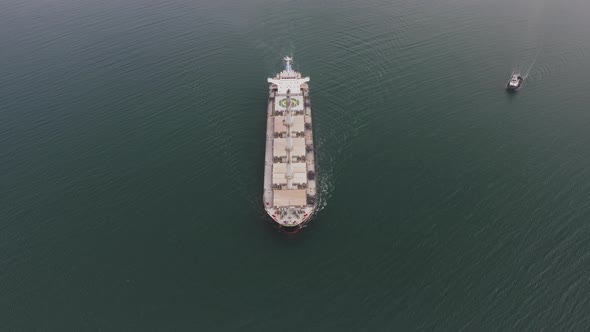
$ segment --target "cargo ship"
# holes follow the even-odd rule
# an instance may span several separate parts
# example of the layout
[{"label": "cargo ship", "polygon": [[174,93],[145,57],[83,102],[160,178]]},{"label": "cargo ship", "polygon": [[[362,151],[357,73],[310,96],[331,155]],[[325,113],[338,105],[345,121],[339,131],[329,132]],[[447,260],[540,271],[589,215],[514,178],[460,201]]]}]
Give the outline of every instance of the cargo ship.
[{"label": "cargo ship", "polygon": [[269,88],[269,95],[267,107],[266,143],[263,199],[266,211],[278,227],[287,232],[295,232],[301,229],[312,217],[316,209],[317,203],[315,152],[313,141],[312,113],[309,92],[309,77],[304,77],[298,72],[293,69],[293,59],[289,57],[284,57],[284,69],[273,78],[268,78]]}]

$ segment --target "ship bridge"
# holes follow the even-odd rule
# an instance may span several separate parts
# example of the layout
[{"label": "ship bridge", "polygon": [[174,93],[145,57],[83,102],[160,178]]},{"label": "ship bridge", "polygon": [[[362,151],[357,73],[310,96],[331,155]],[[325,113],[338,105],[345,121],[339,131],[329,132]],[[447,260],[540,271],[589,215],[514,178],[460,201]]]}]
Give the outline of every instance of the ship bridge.
[{"label": "ship bridge", "polygon": [[[268,82],[277,86],[277,94],[282,95],[286,95],[287,91],[293,91],[296,93],[301,90],[301,86],[310,81],[309,77],[299,78],[268,78]],[[278,76],[284,76],[286,72],[281,72]]]},{"label": "ship bridge", "polygon": [[268,82],[275,85],[277,88],[277,94],[282,95],[286,95],[289,90],[296,95],[300,93],[302,85],[310,81],[310,77],[304,77],[302,78],[300,73],[292,69],[292,58],[288,57],[285,57],[285,69],[278,74],[275,78],[268,78]]}]

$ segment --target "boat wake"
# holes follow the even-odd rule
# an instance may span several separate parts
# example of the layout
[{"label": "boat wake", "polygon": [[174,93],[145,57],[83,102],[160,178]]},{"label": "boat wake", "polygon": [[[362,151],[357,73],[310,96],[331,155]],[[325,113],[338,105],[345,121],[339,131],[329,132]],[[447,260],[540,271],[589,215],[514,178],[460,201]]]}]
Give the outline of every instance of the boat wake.
[{"label": "boat wake", "polygon": [[536,54],[531,64],[525,73],[522,77],[524,78],[522,79],[527,79],[531,71],[534,66],[539,55],[541,50],[541,48],[540,47]]},{"label": "boat wake", "polygon": [[545,0],[544,0],[539,3],[531,3],[532,6],[534,6],[531,16],[526,28],[528,39],[535,44],[535,48],[537,48],[536,53],[531,63],[526,71],[522,75],[523,80],[526,80],[529,76],[536,63],[537,59],[538,58],[543,47],[543,25],[545,6]]}]

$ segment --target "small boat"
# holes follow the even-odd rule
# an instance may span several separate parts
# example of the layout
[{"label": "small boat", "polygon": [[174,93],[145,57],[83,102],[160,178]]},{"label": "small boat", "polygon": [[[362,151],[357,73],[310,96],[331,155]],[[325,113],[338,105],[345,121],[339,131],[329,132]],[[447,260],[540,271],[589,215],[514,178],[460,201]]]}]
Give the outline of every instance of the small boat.
[{"label": "small boat", "polygon": [[513,73],[511,77],[506,86],[507,91],[515,91],[519,90],[522,86],[523,82],[524,79],[521,77],[519,73]]}]

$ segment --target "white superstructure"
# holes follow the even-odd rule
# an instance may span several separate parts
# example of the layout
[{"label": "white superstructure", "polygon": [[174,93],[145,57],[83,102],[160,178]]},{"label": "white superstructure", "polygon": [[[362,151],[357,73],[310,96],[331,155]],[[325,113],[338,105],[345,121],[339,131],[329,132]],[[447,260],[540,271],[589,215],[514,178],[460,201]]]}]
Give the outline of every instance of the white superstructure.
[{"label": "white superstructure", "polygon": [[316,206],[316,190],[315,167],[311,111],[309,95],[309,77],[304,77],[292,68],[292,58],[284,57],[285,68],[273,78],[268,78],[269,88],[269,97],[267,109],[267,129],[265,161],[264,202],[267,213],[281,226],[291,228],[303,225],[312,215]]},{"label": "white superstructure", "polygon": [[509,85],[512,87],[517,88],[520,83],[520,82],[519,78],[517,74],[513,74],[509,82]]}]

